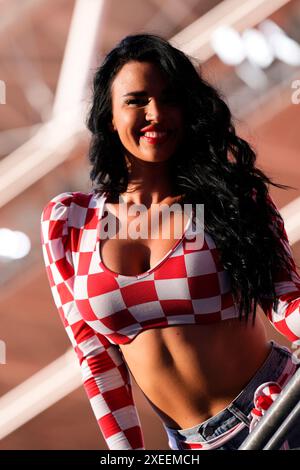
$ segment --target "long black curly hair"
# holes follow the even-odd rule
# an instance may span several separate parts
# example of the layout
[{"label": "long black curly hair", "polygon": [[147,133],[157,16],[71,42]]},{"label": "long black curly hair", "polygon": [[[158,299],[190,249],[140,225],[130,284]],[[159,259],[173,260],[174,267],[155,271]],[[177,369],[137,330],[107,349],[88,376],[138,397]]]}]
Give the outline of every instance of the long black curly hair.
[{"label": "long black curly hair", "polygon": [[184,194],[184,202],[205,204],[205,230],[212,236],[219,251],[221,260],[231,279],[233,297],[239,309],[239,318],[248,318],[252,312],[254,321],[257,307],[262,296],[270,298],[276,311],[278,303],[275,293],[274,278],[276,272],[289,268],[289,260],[280,240],[284,232],[280,224],[273,224],[274,217],[281,217],[274,206],[268,202],[268,184],[285,189],[290,186],[274,183],[259,169],[255,167],[256,154],[247,141],[236,135],[231,113],[220,92],[201,77],[200,69],[194,65],[194,58],[189,57],[161,37],[153,34],[138,34],[125,37],[106,57],[94,75],[92,104],[87,119],[87,126],[92,134],[88,157],[91,165],[90,176],[95,193],[106,193],[114,197],[126,191],[128,184],[128,171],[121,142],[110,126],[112,118],[111,85],[118,71],[129,61],[151,62],[159,66],[166,77],[176,96],[184,114],[185,126],[185,138],[171,159],[172,180],[177,194]]}]

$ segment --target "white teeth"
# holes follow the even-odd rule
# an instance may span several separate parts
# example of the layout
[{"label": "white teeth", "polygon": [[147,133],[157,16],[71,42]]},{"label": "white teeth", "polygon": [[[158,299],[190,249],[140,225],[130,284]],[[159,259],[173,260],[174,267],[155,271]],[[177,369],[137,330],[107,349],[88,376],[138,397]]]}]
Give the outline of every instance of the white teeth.
[{"label": "white teeth", "polygon": [[146,132],[144,135],[147,137],[157,138],[165,136],[168,133],[166,132],[157,132],[153,131],[151,132]]}]

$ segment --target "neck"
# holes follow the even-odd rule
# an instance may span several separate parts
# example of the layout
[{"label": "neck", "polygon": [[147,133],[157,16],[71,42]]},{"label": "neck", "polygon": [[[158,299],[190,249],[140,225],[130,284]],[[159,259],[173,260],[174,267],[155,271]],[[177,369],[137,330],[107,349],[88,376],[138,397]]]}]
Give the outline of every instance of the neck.
[{"label": "neck", "polygon": [[143,204],[147,206],[164,202],[171,197],[174,197],[173,190],[173,183],[171,178],[170,165],[169,161],[157,162],[149,162],[133,157],[126,157],[129,175],[127,191],[121,195],[126,203]]}]

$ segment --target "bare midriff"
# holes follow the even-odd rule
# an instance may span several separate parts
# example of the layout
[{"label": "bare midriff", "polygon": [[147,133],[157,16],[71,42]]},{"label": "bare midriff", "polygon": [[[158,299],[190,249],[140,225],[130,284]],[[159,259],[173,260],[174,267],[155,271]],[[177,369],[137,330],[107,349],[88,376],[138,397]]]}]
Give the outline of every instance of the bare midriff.
[{"label": "bare midriff", "polygon": [[192,427],[208,419],[223,409],[240,393],[263,363],[267,357],[270,350],[270,345],[266,338],[264,325],[258,314],[254,326],[249,321],[247,326],[238,319],[230,319],[220,322],[207,325],[179,325],[160,328],[155,328],[143,331],[130,343],[120,346],[124,358],[136,382],[151,405],[166,425],[172,428],[181,429]]},{"label": "bare midriff", "polygon": [[[266,359],[270,349],[270,344],[267,340],[263,320],[257,315],[254,327],[250,319],[247,323],[236,318],[204,325],[190,324],[147,329],[138,334],[131,342],[120,346],[121,351],[134,379],[146,398],[165,424],[172,428],[182,429],[194,426],[208,419],[223,409],[239,394]],[[145,271],[155,265],[176,243],[172,233],[170,239],[158,240],[130,240],[106,239],[102,244],[101,259],[110,270],[127,275],[136,275]],[[117,206],[107,205],[108,211],[115,215]],[[188,220],[186,214],[182,218],[182,231]],[[129,221],[117,219],[123,224]],[[178,213],[174,218],[182,217]]]}]

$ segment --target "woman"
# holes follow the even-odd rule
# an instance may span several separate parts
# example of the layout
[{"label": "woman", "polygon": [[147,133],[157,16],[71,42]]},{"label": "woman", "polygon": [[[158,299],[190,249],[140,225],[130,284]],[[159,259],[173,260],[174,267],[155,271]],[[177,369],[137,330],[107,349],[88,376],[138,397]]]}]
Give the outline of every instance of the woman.
[{"label": "woman", "polygon": [[[246,141],[236,136],[229,109],[214,88],[201,78],[188,57],[158,36],[147,34],[127,36],[109,53],[95,74],[93,101],[87,125],[92,134],[89,157],[92,167],[90,175],[94,186],[92,193],[67,192],[54,197],[45,207],[42,216],[42,241],[46,267],[55,302],[81,365],[84,385],[93,410],[109,449],[145,449],[139,418],[133,400],[129,371],[164,425],[171,449],[237,449],[246,437],[261,410],[255,410],[254,394],[264,382],[273,382],[277,394],[296,371],[297,366],[288,349],[267,341],[262,319],[255,314],[258,303],[275,327],[291,341],[299,338],[300,326],[299,307],[300,283],[281,218],[268,193],[268,183],[281,188],[255,167],[255,154]],[[196,237],[194,212],[201,203],[205,207],[203,244],[194,245],[189,241]],[[154,209],[169,208],[177,208],[168,219],[162,211],[162,222],[153,222]],[[300,445],[299,430],[289,437],[284,447]],[[131,230],[137,220],[147,236],[140,237]],[[116,236],[106,236],[105,227],[116,222]],[[136,207],[143,209],[142,220],[129,210]],[[176,242],[174,223],[180,224],[181,232]],[[185,208],[189,204],[193,206],[192,216],[186,217]],[[274,389],[268,384],[260,393],[267,394]],[[170,228],[169,236],[164,238],[161,231]],[[156,236],[150,235],[149,220]]]}]

